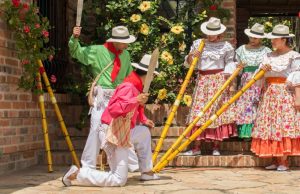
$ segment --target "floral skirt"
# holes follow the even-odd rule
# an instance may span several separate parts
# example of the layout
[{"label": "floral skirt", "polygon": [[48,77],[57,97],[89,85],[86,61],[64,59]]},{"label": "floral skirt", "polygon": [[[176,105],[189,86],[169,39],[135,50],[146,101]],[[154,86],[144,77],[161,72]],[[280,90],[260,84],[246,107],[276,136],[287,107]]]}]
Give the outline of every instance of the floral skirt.
[{"label": "floral skirt", "polygon": [[[236,122],[238,126],[239,137],[242,138],[250,138],[253,126],[253,123],[256,117],[257,111],[257,106],[261,92],[261,89],[258,85],[254,84],[237,100],[236,105]],[[250,81],[253,75],[253,72],[246,72],[242,74],[240,88]]]},{"label": "floral skirt", "polygon": [[[201,75],[198,79],[194,92],[193,97],[192,107],[189,114],[187,120],[190,124],[198,115],[204,107],[211,99],[215,93],[219,90],[226,80],[225,76],[220,73],[215,74],[207,75]],[[201,134],[197,139],[201,139],[222,140],[231,136],[237,136],[237,131],[236,126],[234,122],[235,118],[234,110],[235,110],[233,103],[225,112],[210,125],[208,129]],[[226,102],[233,96],[234,92],[229,90],[228,87],[223,93],[213,104],[206,113],[202,116],[197,124],[196,123],[195,129],[199,128],[202,125],[213,115],[214,115],[217,110],[221,108],[222,105]]]},{"label": "floral skirt", "polygon": [[300,115],[294,107],[294,100],[292,95],[288,89],[287,89],[285,84],[270,84],[266,89],[263,95],[262,101],[259,104],[257,117],[255,122],[252,133],[252,140],[251,151],[260,157],[268,157],[290,155],[300,155]]}]

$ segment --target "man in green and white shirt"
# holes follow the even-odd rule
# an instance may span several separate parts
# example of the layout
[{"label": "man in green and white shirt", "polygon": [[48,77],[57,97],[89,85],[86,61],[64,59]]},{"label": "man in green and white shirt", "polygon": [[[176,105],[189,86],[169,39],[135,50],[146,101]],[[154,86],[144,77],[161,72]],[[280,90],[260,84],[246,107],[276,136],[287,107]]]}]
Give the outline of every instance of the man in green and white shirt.
[{"label": "man in green and white shirt", "polygon": [[[81,161],[82,167],[86,167],[94,169],[96,168],[97,156],[100,150],[105,145],[103,145],[105,137],[105,127],[102,127],[101,118],[103,112],[107,105],[109,100],[113,93],[115,88],[121,83],[123,82],[124,78],[130,74],[132,70],[131,62],[129,53],[126,49],[129,43],[133,43],[136,39],[134,36],[130,35],[127,28],[123,26],[117,26],[112,29],[112,34],[111,38],[107,40],[105,44],[101,45],[93,45],[85,47],[81,47],[78,37],[80,37],[81,27],[74,27],[72,35],[69,42],[69,48],[71,56],[79,60],[82,64],[90,67],[95,78],[97,76],[105,69],[98,80],[97,85],[94,89],[95,99],[93,106],[91,108],[91,123],[90,130],[86,144],[82,154]],[[110,64],[109,68],[105,68]]]}]

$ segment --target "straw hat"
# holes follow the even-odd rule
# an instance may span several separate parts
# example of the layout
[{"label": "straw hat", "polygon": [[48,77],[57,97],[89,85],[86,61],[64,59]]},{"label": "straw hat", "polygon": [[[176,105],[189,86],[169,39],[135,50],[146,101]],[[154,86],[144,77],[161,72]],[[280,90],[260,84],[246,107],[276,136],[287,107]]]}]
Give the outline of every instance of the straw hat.
[{"label": "straw hat", "polygon": [[245,29],[244,32],[247,36],[254,38],[259,38],[261,39],[266,37],[266,33],[264,33],[264,25],[263,25],[256,23],[250,28],[252,29]]},{"label": "straw hat", "polygon": [[274,27],[271,33],[268,33],[267,36],[268,39],[281,38],[288,38],[296,36],[294,34],[290,34],[289,31],[289,27],[285,25],[281,24],[279,24],[275,26]]},{"label": "straw hat", "polygon": [[112,34],[111,38],[110,38],[105,42],[114,42],[127,43],[127,44],[135,42],[136,38],[135,36],[129,34],[129,32],[127,28],[128,27],[122,26],[117,26],[112,29]]},{"label": "straw hat", "polygon": [[226,28],[223,24],[222,25],[220,19],[213,17],[212,17],[206,22],[202,23],[200,28],[203,33],[207,35],[218,35],[223,33],[224,31],[225,33]]},{"label": "straw hat", "polygon": [[[147,72],[148,71],[148,67],[150,63],[151,55],[149,54],[145,54],[142,58],[140,62],[138,63],[131,63],[133,67],[138,68],[136,69],[140,69]],[[154,74],[158,75],[159,73],[157,67],[158,67],[158,63],[157,61],[156,67],[154,73]]]}]

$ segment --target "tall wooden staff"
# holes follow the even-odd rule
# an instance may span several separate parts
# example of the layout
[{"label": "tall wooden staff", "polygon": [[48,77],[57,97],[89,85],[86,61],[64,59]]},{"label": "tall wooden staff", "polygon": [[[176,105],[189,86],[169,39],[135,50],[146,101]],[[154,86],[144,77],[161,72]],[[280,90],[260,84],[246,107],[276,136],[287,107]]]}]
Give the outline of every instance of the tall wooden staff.
[{"label": "tall wooden staff", "polygon": [[205,106],[197,116],[188,126],[176,141],[176,142],[173,143],[171,147],[163,156],[158,164],[163,161],[167,159],[167,158],[171,153],[175,151],[175,149],[179,146],[182,141],[193,128],[198,122],[200,119],[211,106],[223,92],[228,86],[238,75],[241,70],[242,68],[243,70],[243,65],[241,64],[239,64],[235,71],[232,74],[226,81],[223,85],[212,98]]},{"label": "tall wooden staff", "polygon": [[222,113],[226,111],[229,106],[233,103],[249,88],[258,80],[262,78],[264,76],[265,72],[264,70],[261,70],[241,89],[226,103],[213,115],[212,115],[208,121],[207,121],[195,132],[182,144],[164,160],[159,162],[152,170],[154,172],[158,172],[166,166],[169,162],[170,161],[174,159],[177,155],[179,153],[184,149],[202,133],[206,128],[210,126],[212,122],[216,120]]},{"label": "tall wooden staff", "polygon": [[61,129],[63,133],[69,149],[71,153],[73,160],[73,161],[78,168],[80,168],[80,164],[76,154],[68,132],[64,121],[59,108],[55,97],[53,93],[53,91],[51,87],[46,73],[41,60],[39,60],[37,61],[40,69],[40,73],[42,76],[46,87],[51,99],[51,101],[54,107],[55,112],[59,122]]},{"label": "tall wooden staff", "polygon": [[37,87],[39,94],[39,105],[41,113],[42,119],[42,126],[44,138],[45,148],[46,153],[47,157],[48,167],[48,172],[53,172],[52,164],[52,157],[51,153],[49,140],[48,127],[46,117],[45,107],[44,102],[44,98],[42,88],[41,77],[40,73],[37,73],[36,75]]},{"label": "tall wooden staff", "polygon": [[[176,112],[178,108],[183,95],[189,82],[194,70],[199,58],[197,57],[196,56],[193,60],[191,65],[188,71],[184,81],[181,87],[178,95],[173,105],[170,113],[168,117],[157,144],[154,152],[152,158],[153,163],[155,163],[160,150],[162,146],[164,140],[167,134],[169,128],[174,118]],[[199,45],[198,50],[200,52],[202,52],[203,49],[205,44],[204,40],[202,40]]]}]

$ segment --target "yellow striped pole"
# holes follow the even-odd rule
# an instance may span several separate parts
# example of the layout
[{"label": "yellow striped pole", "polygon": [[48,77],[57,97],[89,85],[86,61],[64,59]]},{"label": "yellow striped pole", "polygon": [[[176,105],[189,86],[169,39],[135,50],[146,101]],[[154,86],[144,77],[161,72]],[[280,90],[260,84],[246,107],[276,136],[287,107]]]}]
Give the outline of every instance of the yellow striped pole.
[{"label": "yellow striped pole", "polygon": [[50,96],[52,104],[53,104],[55,112],[59,122],[61,129],[63,133],[68,146],[69,150],[71,153],[73,160],[73,161],[78,168],[80,168],[80,164],[76,154],[72,143],[68,132],[63,119],[59,108],[55,97],[53,91],[51,87],[46,73],[41,60],[36,61],[38,62],[41,74],[45,83],[45,85]]},{"label": "yellow striped pole", "polygon": [[212,122],[216,120],[223,112],[225,112],[228,107],[233,103],[249,88],[258,80],[262,78],[264,76],[265,72],[264,70],[261,70],[241,89],[226,103],[213,115],[212,115],[208,121],[207,121],[194,133],[182,144],[173,152],[163,161],[162,161],[158,164],[151,170],[154,172],[158,172],[162,169],[172,160],[184,149],[202,133],[206,128],[210,126]]},{"label": "yellow striped pole", "polygon": [[53,172],[52,164],[52,158],[50,146],[49,139],[48,128],[46,116],[44,101],[44,98],[42,88],[41,77],[40,73],[37,73],[36,75],[37,87],[39,94],[39,106],[41,114],[42,120],[42,126],[44,138],[45,148],[45,150],[47,158],[48,168],[48,172]]},{"label": "yellow striped pole", "polygon": [[[191,65],[188,71],[184,81],[182,85],[175,101],[173,105],[170,113],[168,117],[157,144],[152,157],[153,164],[155,163],[160,150],[162,146],[164,140],[168,132],[170,126],[173,120],[178,108],[183,95],[189,82],[195,68],[197,64],[199,58],[197,57],[196,56],[193,60]],[[204,40],[202,40],[199,45],[198,50],[200,52],[202,52],[203,49],[205,44]]]},{"label": "yellow striped pole", "polygon": [[212,98],[205,106],[197,116],[188,126],[175,142],[172,145],[168,150],[163,156],[154,168],[155,170],[156,166],[159,166],[162,161],[166,160],[171,153],[175,151],[175,150],[180,144],[187,135],[193,128],[198,122],[200,119],[211,106],[218,98],[233,80],[238,76],[242,68],[243,70],[243,66],[241,63],[231,75],[217,92]]}]

